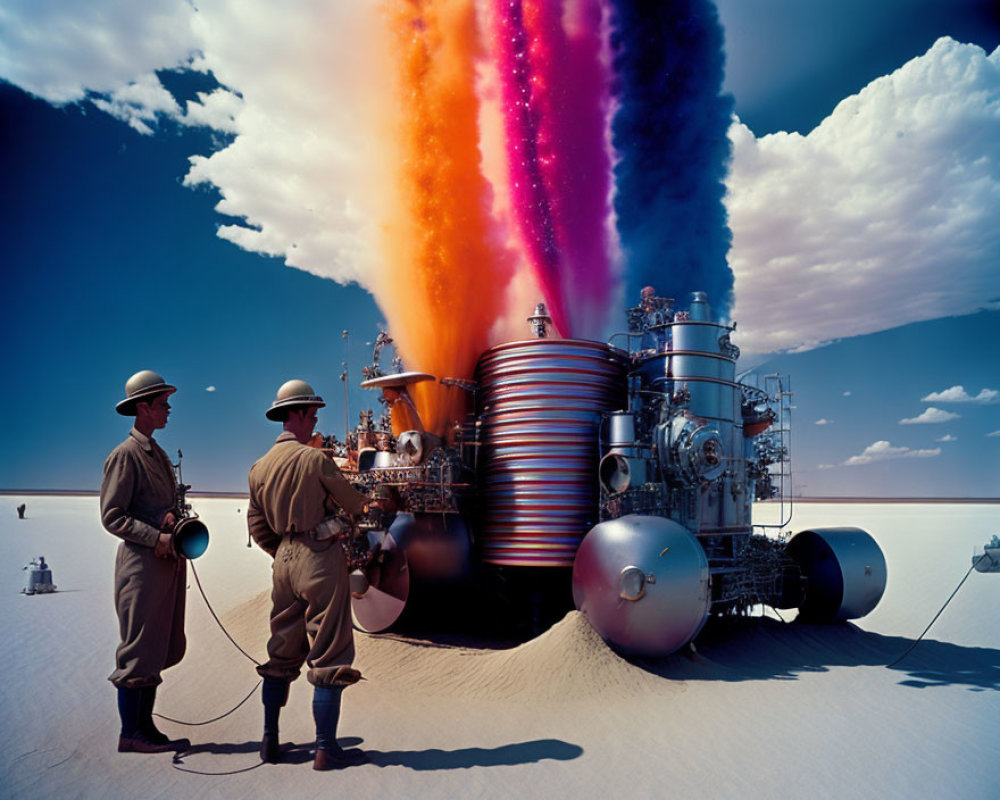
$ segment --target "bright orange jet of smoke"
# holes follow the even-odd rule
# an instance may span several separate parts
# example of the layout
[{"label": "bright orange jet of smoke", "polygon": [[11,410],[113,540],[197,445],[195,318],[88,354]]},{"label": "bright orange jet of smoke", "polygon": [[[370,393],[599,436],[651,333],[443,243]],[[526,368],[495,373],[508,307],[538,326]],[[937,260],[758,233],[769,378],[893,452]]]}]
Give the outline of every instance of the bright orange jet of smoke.
[{"label": "bright orange jet of smoke", "polygon": [[[386,6],[398,68],[398,95],[390,123],[399,152],[385,155],[399,165],[397,185],[391,190],[383,228],[387,266],[376,279],[375,294],[407,369],[426,372],[438,377],[472,378],[477,357],[490,346],[489,331],[504,308],[505,291],[513,269],[512,256],[502,247],[503,234],[490,214],[491,188],[482,174],[478,124],[479,102],[475,90],[475,62],[480,53],[473,0],[410,0]],[[463,390],[428,382],[410,388],[426,429],[444,437],[451,423],[464,417],[469,398]]]}]

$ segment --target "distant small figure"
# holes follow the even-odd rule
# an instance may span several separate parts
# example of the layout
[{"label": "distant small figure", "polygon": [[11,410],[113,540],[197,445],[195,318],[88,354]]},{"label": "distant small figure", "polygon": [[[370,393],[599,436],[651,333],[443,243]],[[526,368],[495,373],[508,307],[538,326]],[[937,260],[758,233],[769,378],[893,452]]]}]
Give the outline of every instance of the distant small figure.
[{"label": "distant small figure", "polygon": [[19,519],[25,519],[26,504],[22,503],[16,508],[18,515]]}]

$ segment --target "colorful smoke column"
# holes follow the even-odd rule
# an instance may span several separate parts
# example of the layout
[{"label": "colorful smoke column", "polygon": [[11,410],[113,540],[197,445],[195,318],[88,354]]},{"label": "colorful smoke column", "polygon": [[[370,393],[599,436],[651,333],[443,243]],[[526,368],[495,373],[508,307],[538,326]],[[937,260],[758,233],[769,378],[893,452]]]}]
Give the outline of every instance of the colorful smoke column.
[{"label": "colorful smoke column", "polygon": [[501,80],[509,182],[520,239],[557,329],[567,336],[599,335],[608,311],[608,297],[615,287],[607,225],[610,206],[610,155],[607,145],[607,127],[609,75],[602,57],[602,8],[598,0],[579,0],[565,4],[548,0],[497,0],[494,6],[493,37]]},{"label": "colorful smoke column", "polygon": [[[481,54],[473,3],[469,0],[414,0],[394,4],[387,16],[394,38],[398,68],[397,138],[398,186],[384,223],[387,268],[378,276],[375,294],[408,369],[428,372],[438,378],[471,378],[478,357],[490,345],[489,330],[504,311],[505,290],[513,270],[513,260],[501,245],[504,233],[490,215],[492,191],[482,173],[478,129],[479,101],[475,92],[475,64]],[[462,390],[428,382],[410,389],[427,430],[444,436],[451,421],[462,419],[468,396]]]},{"label": "colorful smoke column", "polygon": [[[723,202],[732,100],[719,95],[722,79],[722,34],[714,8],[707,0],[644,3],[606,0],[495,0],[478,16],[475,0],[405,0],[384,5],[398,87],[388,113],[385,159],[396,167],[379,211],[386,265],[370,282],[408,369],[443,377],[470,378],[498,320],[522,322],[533,308],[507,308],[507,290],[516,269],[530,268],[562,336],[595,339],[605,335],[608,314],[618,313],[623,276],[629,301],[647,284],[683,299],[689,291],[704,290],[723,317],[730,307],[733,279],[726,260],[730,239]],[[481,129],[486,98],[476,70],[490,65],[499,77],[506,171],[495,188],[511,199],[511,229],[493,214],[493,184],[484,176]],[[426,428],[441,435],[462,416],[469,398],[460,390],[426,382],[412,391]]]},{"label": "colorful smoke column", "polygon": [[724,317],[732,304],[733,275],[726,260],[731,241],[723,199],[731,146],[726,134],[732,119],[733,99],[720,94],[724,70],[723,36],[714,5],[707,0],[672,0],[668,2],[636,2],[612,0],[611,40],[619,106],[612,124],[614,146],[618,159],[615,169],[615,207],[619,237],[625,260],[626,297],[635,299],[643,285],[654,285],[660,293],[686,300],[689,291],[706,291],[715,310]]}]

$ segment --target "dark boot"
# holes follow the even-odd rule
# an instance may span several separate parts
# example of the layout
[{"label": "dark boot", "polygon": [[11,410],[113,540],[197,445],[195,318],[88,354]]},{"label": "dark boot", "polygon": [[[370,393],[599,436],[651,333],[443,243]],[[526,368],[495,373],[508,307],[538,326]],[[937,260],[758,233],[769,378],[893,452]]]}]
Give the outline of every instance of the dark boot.
[{"label": "dark boot", "polygon": [[172,749],[179,752],[189,749],[191,744],[189,739],[183,738],[173,740],[157,729],[152,716],[157,688],[156,686],[142,687],[139,723],[139,731],[147,739],[155,744],[162,745],[168,745]]},{"label": "dark boot", "polygon": [[261,760],[267,763],[278,763],[280,759],[279,736],[279,722],[280,710],[287,702],[289,691],[289,682],[285,680],[267,677],[263,678],[262,699],[264,710],[264,728],[260,751]]},{"label": "dark boot", "polygon": [[313,768],[320,771],[342,768],[369,762],[368,757],[359,749],[342,750],[337,742],[336,731],[340,714],[343,686],[315,686],[312,706],[316,732],[316,752]]},{"label": "dark boot", "polygon": [[174,749],[170,745],[157,743],[152,741],[144,735],[140,729],[140,723],[143,688],[136,687],[132,688],[118,687],[118,705],[121,722],[121,731],[118,746],[118,752],[132,752],[149,753],[168,752]]}]

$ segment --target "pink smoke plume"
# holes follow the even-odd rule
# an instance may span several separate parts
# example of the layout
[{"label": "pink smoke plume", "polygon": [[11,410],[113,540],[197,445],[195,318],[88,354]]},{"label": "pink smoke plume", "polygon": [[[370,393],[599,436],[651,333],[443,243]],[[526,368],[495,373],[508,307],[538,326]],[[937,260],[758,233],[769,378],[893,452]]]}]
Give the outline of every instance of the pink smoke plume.
[{"label": "pink smoke plume", "polygon": [[608,66],[603,56],[602,5],[598,0],[576,0],[566,3],[537,0],[498,0],[493,13],[493,40],[501,81],[510,193],[521,243],[547,300],[556,327],[566,336],[580,336],[599,332],[615,282],[608,228],[611,163],[607,138],[607,121],[610,103]]}]

